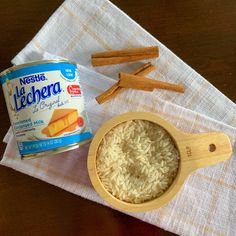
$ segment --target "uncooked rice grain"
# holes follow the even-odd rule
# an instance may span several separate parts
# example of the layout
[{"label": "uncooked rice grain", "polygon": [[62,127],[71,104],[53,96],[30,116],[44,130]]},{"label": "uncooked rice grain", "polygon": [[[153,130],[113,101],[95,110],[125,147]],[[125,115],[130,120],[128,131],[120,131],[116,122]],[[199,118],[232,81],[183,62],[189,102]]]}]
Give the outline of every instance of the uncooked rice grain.
[{"label": "uncooked rice grain", "polygon": [[179,153],[171,137],[165,129],[158,125],[149,121],[143,120],[132,120],[120,124],[115,127],[105,135],[98,149],[96,165],[97,165],[97,172],[102,183],[107,191],[108,191],[117,198],[123,201],[131,203],[140,203],[151,200],[160,196],[166,191],[173,181],[177,173],[179,161]]}]

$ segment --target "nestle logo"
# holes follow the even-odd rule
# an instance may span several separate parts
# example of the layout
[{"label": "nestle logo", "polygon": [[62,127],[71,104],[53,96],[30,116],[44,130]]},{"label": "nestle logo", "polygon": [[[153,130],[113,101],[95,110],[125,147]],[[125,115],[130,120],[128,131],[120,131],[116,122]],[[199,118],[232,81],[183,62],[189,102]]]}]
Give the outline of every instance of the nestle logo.
[{"label": "nestle logo", "polygon": [[23,85],[24,85],[37,82],[44,81],[46,80],[46,78],[44,74],[44,73],[40,74],[37,74],[28,76],[21,78],[20,79],[20,84]]}]

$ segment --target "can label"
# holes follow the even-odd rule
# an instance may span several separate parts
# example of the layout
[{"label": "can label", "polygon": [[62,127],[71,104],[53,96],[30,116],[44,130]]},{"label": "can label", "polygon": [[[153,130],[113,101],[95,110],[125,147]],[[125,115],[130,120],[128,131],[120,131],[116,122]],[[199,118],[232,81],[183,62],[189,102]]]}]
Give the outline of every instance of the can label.
[{"label": "can label", "polygon": [[84,100],[76,65],[66,61],[64,62],[38,64],[14,70],[2,76],[1,81],[11,122],[21,156],[45,151],[69,145],[92,138],[91,130],[88,123],[84,104]]}]

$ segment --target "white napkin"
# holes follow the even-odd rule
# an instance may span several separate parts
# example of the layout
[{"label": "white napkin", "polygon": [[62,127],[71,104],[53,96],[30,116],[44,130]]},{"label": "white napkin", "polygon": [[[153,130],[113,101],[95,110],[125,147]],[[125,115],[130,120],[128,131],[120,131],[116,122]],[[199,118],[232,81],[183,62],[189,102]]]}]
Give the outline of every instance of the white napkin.
[{"label": "white napkin", "polygon": [[[222,131],[229,135],[234,149],[234,153],[230,160],[217,165],[199,170],[192,174],[174,200],[158,210],[131,215],[145,221],[181,235],[233,235],[236,230],[236,213],[234,207],[236,203],[236,159],[235,147],[236,137],[236,105],[181,60],[163,45],[107,0],[66,0],[52,16],[33,39],[13,60],[14,64],[40,59],[46,55],[55,54],[74,60],[84,66],[79,66],[80,74],[87,104],[88,115],[94,132],[105,120],[115,115],[128,111],[147,111],[156,112],[182,130],[188,132]],[[158,45],[160,49],[160,58],[151,61],[158,66],[157,72],[153,72],[150,76],[164,81],[184,83],[188,90],[183,94],[166,91],[145,92],[130,90],[125,91],[112,100],[102,105],[97,104],[94,97],[99,94],[114,83],[119,71],[130,71],[140,65],[140,63],[133,63],[95,68],[100,74],[90,70],[90,56],[92,52],[127,47],[145,46]],[[1,164],[38,178],[81,196],[105,204],[91,187],[86,168],[86,157],[88,146],[49,158],[48,157],[24,161],[20,160],[17,156],[16,145],[12,134],[8,132],[8,144]]]}]

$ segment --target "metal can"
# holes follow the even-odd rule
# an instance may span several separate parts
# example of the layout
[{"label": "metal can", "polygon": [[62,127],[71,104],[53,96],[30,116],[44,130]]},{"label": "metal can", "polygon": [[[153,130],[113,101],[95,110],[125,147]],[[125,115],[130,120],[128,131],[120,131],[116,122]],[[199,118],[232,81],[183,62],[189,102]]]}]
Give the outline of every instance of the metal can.
[{"label": "metal can", "polygon": [[4,71],[0,74],[0,78],[11,123],[18,146],[21,157],[26,159],[58,153],[70,150],[78,147],[82,144],[87,142],[91,139],[92,135],[89,125],[85,108],[83,93],[81,89],[77,66],[75,63],[65,60],[50,60],[46,61],[40,61],[14,66]]}]

